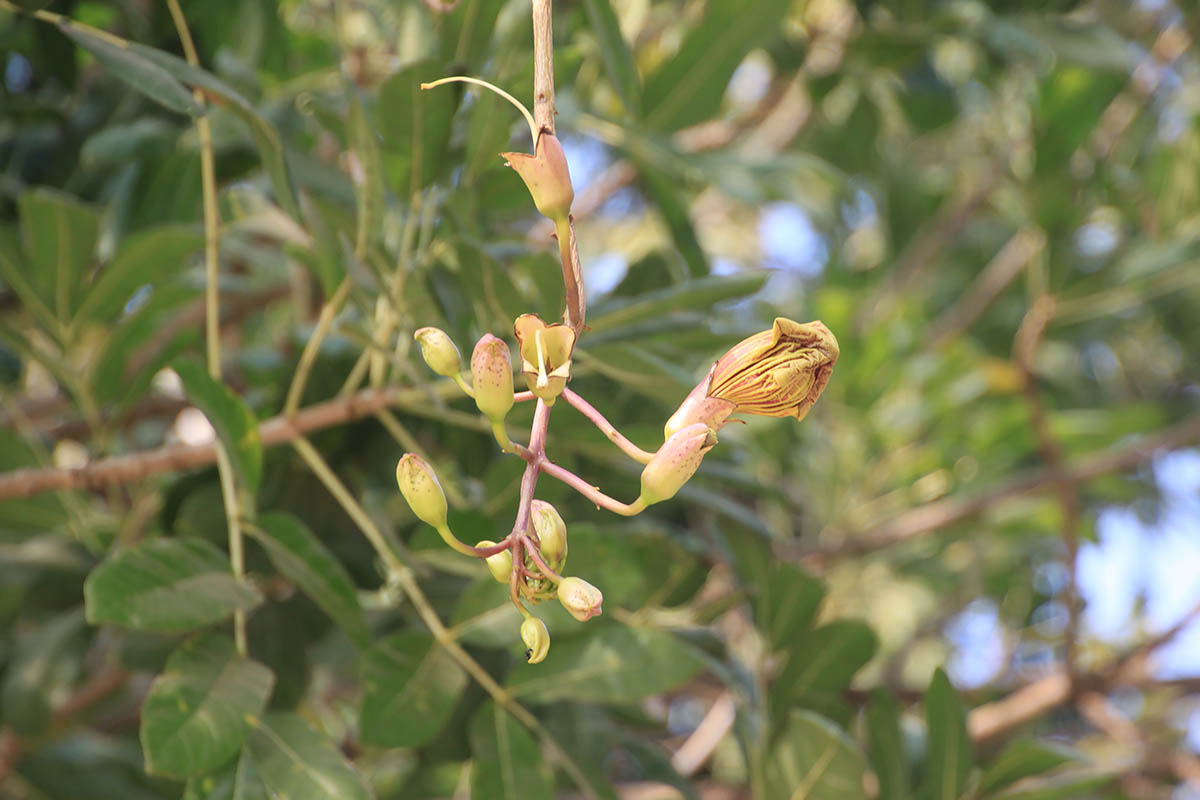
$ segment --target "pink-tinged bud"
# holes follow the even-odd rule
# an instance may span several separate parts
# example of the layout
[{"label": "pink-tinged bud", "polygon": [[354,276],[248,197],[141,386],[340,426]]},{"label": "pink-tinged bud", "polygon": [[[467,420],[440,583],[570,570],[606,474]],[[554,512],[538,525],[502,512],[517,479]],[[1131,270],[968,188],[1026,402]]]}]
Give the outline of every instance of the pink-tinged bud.
[{"label": "pink-tinged bud", "polygon": [[436,528],[445,527],[447,519],[447,502],[441,486],[432,468],[423,458],[413,453],[406,453],[398,462],[396,476],[399,489],[416,516],[424,522]]},{"label": "pink-tinged bud", "polygon": [[514,330],[519,346],[522,370],[529,389],[547,405],[552,405],[563,390],[570,375],[572,354],[576,339],[575,331],[560,323],[548,325],[535,314],[524,314],[516,319]]},{"label": "pink-tinged bud", "polygon": [[716,432],[702,421],[688,425],[676,432],[663,444],[643,470],[641,478],[641,499],[647,504],[657,503],[672,498],[696,472],[704,456],[717,442]]},{"label": "pink-tinged bud", "polygon": [[603,600],[601,592],[593,585],[577,577],[565,577],[559,585],[557,592],[558,599],[565,609],[577,620],[584,622],[602,613],[601,605]]},{"label": "pink-tinged bud", "polygon": [[530,510],[531,520],[538,538],[540,551],[545,559],[552,565],[559,564],[566,558],[567,549],[566,525],[557,511],[550,503],[537,499],[533,499]]},{"label": "pink-tinged bud", "polygon": [[534,156],[524,153],[508,152],[500,154],[522,179],[531,195],[539,212],[553,220],[565,219],[569,216],[574,195],[565,154],[559,140],[551,133],[543,132],[538,138]]},{"label": "pink-tinged bud", "polygon": [[494,422],[502,421],[514,404],[512,368],[508,345],[502,340],[489,333],[484,335],[476,344],[471,359],[471,367],[476,404],[481,412]]},{"label": "pink-tinged bud", "polygon": [[446,377],[457,377],[461,370],[461,356],[459,350],[447,334],[439,328],[433,327],[424,327],[414,331],[414,338],[419,344],[422,356],[426,363],[436,374]]},{"label": "pink-tinged bud", "polygon": [[[485,562],[492,577],[499,583],[506,584],[510,583],[510,576],[513,566],[512,554],[510,550],[503,550],[485,558]],[[481,540],[474,546],[478,548],[484,548],[496,546],[496,542],[488,540]]]},{"label": "pink-tinged bud", "polygon": [[708,375],[692,392],[667,423],[664,431],[668,437],[685,426],[697,422],[703,422],[718,430],[732,412],[766,416],[804,418],[827,385],[840,352],[836,338],[823,323],[817,321],[801,324],[785,318],[776,318],[771,330],[752,335],[736,345],[717,361]]},{"label": "pink-tinged bud", "polygon": [[534,664],[539,663],[545,659],[550,645],[550,638],[547,627],[542,620],[534,616],[527,616],[521,626],[520,632],[527,649],[525,653],[528,663]]}]

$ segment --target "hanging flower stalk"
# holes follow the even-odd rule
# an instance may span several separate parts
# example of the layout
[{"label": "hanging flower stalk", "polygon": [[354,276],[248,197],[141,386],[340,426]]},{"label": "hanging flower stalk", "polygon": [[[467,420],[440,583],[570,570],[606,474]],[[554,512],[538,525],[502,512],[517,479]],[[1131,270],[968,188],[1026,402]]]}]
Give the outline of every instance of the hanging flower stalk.
[{"label": "hanging flower stalk", "polygon": [[[574,348],[584,328],[583,290],[570,213],[574,195],[562,146],[549,127],[538,128],[528,110],[509,94],[479,79],[457,76],[421,85],[425,90],[452,81],[472,83],[495,91],[518,108],[528,122],[535,153],[502,153],[523,180],[537,209],[554,222],[567,290],[563,323],[547,323],[532,313],[516,318],[513,331],[518,350],[517,364],[530,391],[516,394],[510,344],[488,332],[473,347],[469,368],[471,383],[464,378],[460,352],[446,332],[428,326],[414,332],[424,360],[435,373],[454,379],[489,421],[499,448],[525,461],[516,518],[508,535],[498,542],[484,540],[471,547],[458,539],[449,527],[446,499],[431,466],[414,453],[404,454],[397,467],[397,485],[417,517],[434,528],[453,550],[482,559],[494,579],[509,586],[510,599],[524,619],[519,631],[529,663],[538,663],[548,656],[550,641],[546,626],[529,608],[555,597],[575,619],[584,622],[602,614],[602,591],[581,578],[564,574],[568,556],[567,525],[553,505],[534,497],[539,476],[545,474],[564,482],[601,508],[629,517],[652,505],[671,499],[698,470],[705,455],[717,444],[717,432],[736,414],[804,418],[824,390],[840,352],[835,336],[820,322],[799,323],[779,317],[770,329],[744,339],[719,359],[665,424],[663,443],[654,451],[643,450],[620,433],[597,409],[569,388]],[[596,425],[625,454],[643,466],[640,495],[629,503],[622,502],[547,458],[545,446],[551,409],[560,397]],[[528,400],[537,402],[526,446],[511,440],[505,421],[515,403]]]}]

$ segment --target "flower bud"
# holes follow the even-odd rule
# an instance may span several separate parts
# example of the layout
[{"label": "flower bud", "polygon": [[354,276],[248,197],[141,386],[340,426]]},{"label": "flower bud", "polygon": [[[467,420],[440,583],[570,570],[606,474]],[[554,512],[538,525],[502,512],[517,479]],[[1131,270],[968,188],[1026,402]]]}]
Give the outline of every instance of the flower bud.
[{"label": "flower bud", "polygon": [[471,367],[476,403],[480,411],[494,422],[502,421],[514,404],[512,367],[508,345],[502,340],[489,333],[484,335],[475,346],[471,360]]},{"label": "flower bud", "polygon": [[417,454],[407,452],[398,462],[396,476],[399,489],[416,516],[424,522],[436,528],[445,527],[447,519],[447,502],[441,486],[431,466]]},{"label": "flower bud", "polygon": [[527,649],[525,653],[528,663],[535,664],[544,660],[548,652],[550,644],[550,637],[545,623],[536,616],[527,616],[521,626],[520,632]]},{"label": "flower bud", "polygon": [[457,377],[461,370],[461,358],[459,350],[447,334],[439,328],[433,327],[424,327],[414,331],[414,338],[419,344],[422,356],[426,363],[436,374],[446,377]]},{"label": "flower bud", "polygon": [[534,499],[531,505],[531,520],[538,537],[540,550],[544,558],[552,564],[560,563],[566,558],[567,550],[566,525],[554,507],[545,501]]},{"label": "flower bud", "polygon": [[[512,554],[510,550],[504,550],[487,557],[485,561],[490,574],[498,583],[509,584],[513,564]],[[493,547],[498,543],[488,540],[481,540],[474,546],[478,548]]]},{"label": "flower bud", "polygon": [[568,217],[574,196],[566,158],[561,143],[552,133],[543,132],[538,137],[534,155],[512,152],[500,153],[518,174],[526,185],[539,212],[551,219],[557,221]]},{"label": "flower bud", "polygon": [[672,498],[697,470],[704,456],[717,442],[716,433],[706,423],[698,422],[689,425],[677,431],[663,444],[643,470],[641,478],[641,498],[649,505]]},{"label": "flower bud", "polygon": [[775,319],[772,329],[755,334],[738,343],[716,362],[706,377],[688,396],[666,425],[664,431],[667,438],[690,423],[703,422],[718,430],[732,412],[764,416],[792,416],[801,421],[818,399],[828,383],[840,353],[838,342],[832,332],[819,320],[801,324],[781,317]]},{"label": "flower bud", "polygon": [[577,577],[565,577],[559,585],[557,592],[558,599],[565,609],[576,619],[583,622],[601,614],[602,594],[596,587]]}]

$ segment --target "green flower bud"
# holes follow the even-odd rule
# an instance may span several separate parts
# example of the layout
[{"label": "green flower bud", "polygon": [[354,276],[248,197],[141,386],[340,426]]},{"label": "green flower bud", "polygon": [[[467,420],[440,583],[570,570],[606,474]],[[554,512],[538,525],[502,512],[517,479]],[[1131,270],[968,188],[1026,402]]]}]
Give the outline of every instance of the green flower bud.
[{"label": "green flower bud", "polygon": [[560,602],[567,611],[576,619],[583,622],[601,614],[602,594],[596,587],[577,577],[565,577],[558,586],[557,595]]},{"label": "green flower bud", "polygon": [[437,374],[446,377],[457,377],[461,370],[461,356],[459,350],[447,334],[439,328],[433,327],[424,327],[414,331],[414,338],[419,344],[422,356],[429,367]]},{"label": "green flower bud", "polygon": [[648,504],[661,502],[674,496],[697,470],[704,456],[717,442],[716,433],[706,423],[698,422],[686,426],[674,433],[655,454],[643,471],[641,478],[641,499]]},{"label": "green flower bud", "polygon": [[530,510],[532,523],[540,544],[539,548],[544,558],[552,564],[560,563],[566,558],[567,550],[566,525],[554,507],[545,501],[534,499]]},{"label": "green flower bud", "polygon": [[[503,584],[509,583],[513,565],[512,554],[510,550],[504,550],[489,556],[485,559],[489,572],[496,581]],[[488,540],[483,540],[474,545],[478,548],[482,548],[496,546],[496,542]]]},{"label": "green flower bud", "polygon": [[447,519],[447,502],[441,486],[431,466],[417,454],[407,452],[398,462],[396,476],[399,489],[416,516],[424,522],[436,528],[445,527]]},{"label": "green flower bud", "polygon": [[529,616],[524,619],[520,630],[521,636],[527,648],[525,653],[528,663],[534,664],[542,662],[548,653],[550,642],[550,637],[545,623],[537,617]]},{"label": "green flower bud", "polygon": [[495,423],[502,421],[514,404],[514,393],[511,360],[508,345],[502,340],[489,333],[484,335],[475,346],[471,360],[471,367],[476,403],[480,411]]}]

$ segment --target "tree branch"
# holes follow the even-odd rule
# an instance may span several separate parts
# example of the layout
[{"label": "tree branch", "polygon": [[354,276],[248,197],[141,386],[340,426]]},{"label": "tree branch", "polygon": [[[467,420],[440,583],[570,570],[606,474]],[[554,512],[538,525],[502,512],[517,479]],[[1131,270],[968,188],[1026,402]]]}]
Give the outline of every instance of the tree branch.
[{"label": "tree branch", "polygon": [[1132,443],[1110,447],[1093,453],[1063,467],[1061,471],[1046,467],[1027,471],[982,492],[965,496],[953,496],[916,507],[860,531],[845,531],[832,528],[825,534],[842,540],[824,547],[793,545],[785,549],[785,554],[819,568],[828,559],[865,553],[886,548],[970,518],[1010,500],[1054,490],[1057,481],[1076,486],[1101,476],[1131,468],[1149,460],[1158,452],[1200,440],[1200,413],[1163,430],[1142,436]]},{"label": "tree branch", "polygon": [[[210,465],[216,461],[216,443],[201,445],[169,445],[156,449],[102,459],[83,467],[73,469],[27,468],[0,474],[0,500],[32,496],[46,491],[67,490],[95,490],[110,486],[137,481],[159,474],[180,471]],[[259,425],[260,438],[265,447],[288,443],[310,432],[343,424],[372,415],[384,408],[428,402],[430,398],[447,399],[458,395],[459,391],[453,381],[447,380],[428,387],[367,389],[352,395],[313,405],[295,414],[290,420],[281,414]]]},{"label": "tree branch", "polygon": [[555,133],[555,103],[554,96],[552,0],[532,0],[534,52],[534,117],[539,132]]}]

